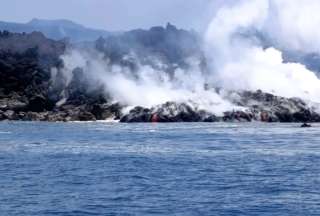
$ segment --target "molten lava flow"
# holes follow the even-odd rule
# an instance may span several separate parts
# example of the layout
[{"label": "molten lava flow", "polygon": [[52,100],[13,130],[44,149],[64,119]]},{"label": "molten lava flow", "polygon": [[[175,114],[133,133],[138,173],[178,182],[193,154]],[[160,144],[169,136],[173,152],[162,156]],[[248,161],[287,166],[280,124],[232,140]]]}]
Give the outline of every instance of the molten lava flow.
[{"label": "molten lava flow", "polygon": [[158,123],[159,122],[159,118],[157,114],[153,114],[151,120],[152,123]]}]

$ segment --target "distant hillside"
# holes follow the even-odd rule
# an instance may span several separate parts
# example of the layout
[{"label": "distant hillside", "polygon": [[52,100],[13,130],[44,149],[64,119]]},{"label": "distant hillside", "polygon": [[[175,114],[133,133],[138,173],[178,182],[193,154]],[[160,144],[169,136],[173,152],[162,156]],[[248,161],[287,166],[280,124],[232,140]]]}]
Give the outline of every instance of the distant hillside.
[{"label": "distant hillside", "polygon": [[47,37],[52,39],[59,40],[65,38],[69,38],[73,42],[93,41],[101,37],[108,37],[111,33],[107,31],[88,28],[81,25],[68,20],[48,20],[34,19],[29,22],[24,24],[23,23],[1,22],[0,20],[0,30],[6,30],[12,32],[21,33],[23,32],[30,33],[34,31],[39,31],[43,33]]},{"label": "distant hillside", "polygon": [[[197,62],[204,67],[206,63],[204,53],[201,48],[202,41],[196,32],[188,31],[176,28],[175,26],[168,23],[166,27],[159,26],[153,27],[148,30],[139,29],[125,32],[121,34],[111,36],[107,38],[99,38],[96,42],[96,48],[106,55],[104,56],[113,63],[122,64],[135,68],[135,66],[139,61],[139,64],[148,65],[160,70],[164,70],[168,72],[173,72],[177,67],[184,68],[189,68],[191,63]],[[129,56],[134,57],[135,58],[125,58]],[[135,56],[131,56],[133,52]]]}]

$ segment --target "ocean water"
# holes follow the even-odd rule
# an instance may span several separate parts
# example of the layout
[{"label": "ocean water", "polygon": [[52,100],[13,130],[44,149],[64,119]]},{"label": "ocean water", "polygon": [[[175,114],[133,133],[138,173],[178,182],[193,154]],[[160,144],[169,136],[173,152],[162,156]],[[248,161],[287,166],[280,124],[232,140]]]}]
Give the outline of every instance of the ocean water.
[{"label": "ocean water", "polygon": [[279,215],[283,216],[290,215],[299,216],[320,215],[320,125],[310,128],[301,128],[296,124],[171,124],[70,123],[37,123],[3,122],[0,126],[0,215],[30,215],[34,216],[43,215],[179,215]]}]

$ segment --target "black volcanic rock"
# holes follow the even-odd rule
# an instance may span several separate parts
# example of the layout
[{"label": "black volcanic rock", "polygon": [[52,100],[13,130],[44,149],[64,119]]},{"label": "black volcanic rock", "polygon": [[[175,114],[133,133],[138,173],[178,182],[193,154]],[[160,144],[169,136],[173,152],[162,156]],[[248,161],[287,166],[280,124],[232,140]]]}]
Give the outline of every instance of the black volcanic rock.
[{"label": "black volcanic rock", "polygon": [[151,115],[151,110],[149,109],[138,106],[131,110],[129,114],[124,116],[120,119],[120,122],[127,123],[132,123],[147,122],[151,122],[152,114]]},{"label": "black volcanic rock", "polygon": [[[280,97],[260,91],[253,92],[245,91],[246,92],[236,93],[237,97],[233,96],[229,98],[236,105],[243,107],[243,110],[233,110],[226,112],[221,116],[217,116],[214,114],[195,108],[183,103],[181,104],[171,102],[148,109],[141,107],[137,107],[132,110],[126,115],[121,118],[121,122],[217,122],[221,121],[228,122],[249,122],[253,121],[272,122],[320,122],[320,114],[315,109],[299,99],[295,98],[288,98]],[[235,94],[234,92],[230,94]]]},{"label": "black volcanic rock", "polygon": [[50,71],[51,67],[59,67],[61,64],[60,55],[64,53],[65,47],[64,43],[46,39],[41,33],[23,34],[16,34],[5,32],[0,32],[0,86],[5,94],[8,94],[14,92],[20,92],[30,90],[29,94],[34,94],[31,89],[42,91],[40,90],[44,82],[50,80]]},{"label": "black volcanic rock", "polygon": [[166,103],[149,109],[141,107],[136,107],[130,111],[127,115],[123,116],[120,121],[123,122],[164,122],[162,123],[169,122],[199,122],[203,121],[210,122],[216,121],[215,120],[212,115],[206,112],[201,110],[197,110],[186,104],[181,102],[181,104],[172,102],[168,102]]},{"label": "black volcanic rock", "polygon": [[95,117],[98,120],[114,119],[119,120],[121,116],[121,112],[122,106],[119,104],[109,104],[105,103],[103,104],[97,103],[92,106],[91,112]]},{"label": "black volcanic rock", "polygon": [[152,116],[156,122],[196,122],[201,121],[203,120],[201,115],[202,113],[196,110],[195,110],[190,106],[184,103],[179,104],[172,102],[168,102],[161,106],[155,107],[152,111]]},{"label": "black volcanic rock", "polygon": [[251,122],[253,119],[253,114],[249,112],[241,111],[232,111],[230,112],[225,112],[223,117],[222,118],[223,121],[228,122]]},{"label": "black volcanic rock", "polygon": [[48,110],[52,110],[55,104],[47,98],[45,96],[41,95],[36,95],[32,97],[29,100],[28,110],[32,111],[33,112],[43,112]]},{"label": "black volcanic rock", "polygon": [[237,93],[239,97],[233,97],[232,102],[240,106],[247,107],[248,111],[246,112],[252,113],[253,119],[258,121],[273,122],[320,122],[320,116],[318,112],[316,112],[315,108],[307,104],[302,100],[298,98],[286,98],[277,96],[267,93],[257,90],[259,91],[253,92],[248,91]]},{"label": "black volcanic rock", "polygon": [[61,64],[60,55],[64,53],[65,47],[64,43],[46,39],[41,33],[23,34],[16,34],[5,32],[0,32],[0,86],[1,90],[0,99],[5,100],[14,100],[19,101],[22,103],[28,103],[28,99],[35,95],[40,94],[47,98],[48,84],[50,80],[50,69],[53,67],[59,67]]}]

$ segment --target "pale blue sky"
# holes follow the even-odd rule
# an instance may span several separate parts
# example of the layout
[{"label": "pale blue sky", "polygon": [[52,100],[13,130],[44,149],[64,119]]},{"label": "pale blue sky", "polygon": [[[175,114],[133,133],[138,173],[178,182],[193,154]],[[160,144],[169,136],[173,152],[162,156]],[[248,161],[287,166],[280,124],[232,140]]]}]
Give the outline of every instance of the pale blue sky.
[{"label": "pale blue sky", "polygon": [[183,28],[200,30],[204,27],[209,14],[212,9],[212,4],[224,0],[0,0],[0,21],[27,22],[33,18],[52,19],[69,19],[87,26],[109,30],[125,30],[135,28],[145,28],[156,25],[163,25],[167,22],[171,22],[176,25]]}]

